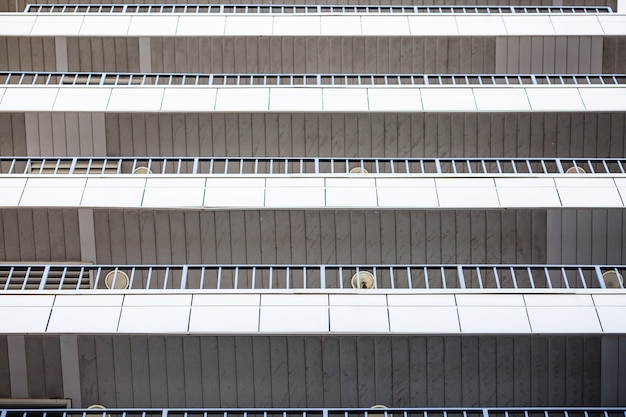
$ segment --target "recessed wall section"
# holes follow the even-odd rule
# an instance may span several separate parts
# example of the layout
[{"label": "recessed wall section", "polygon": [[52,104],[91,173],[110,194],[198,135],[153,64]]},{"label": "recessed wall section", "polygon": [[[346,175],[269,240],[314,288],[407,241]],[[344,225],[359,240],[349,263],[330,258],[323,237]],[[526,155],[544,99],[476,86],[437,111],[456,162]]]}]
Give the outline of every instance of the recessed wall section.
[{"label": "recessed wall section", "polygon": [[251,156],[368,157],[423,157],[427,158],[464,157],[608,157],[621,158],[626,152],[626,115],[622,113],[320,113],[147,113],[29,112],[25,113],[0,113],[0,148],[3,156],[216,156],[247,157]]},{"label": "recessed wall section", "polygon": [[[619,72],[624,69],[623,39],[618,37],[582,36],[438,36],[268,36],[171,37],[153,36],[141,43],[137,37],[66,37],[68,71],[231,73],[406,73],[410,74],[431,73],[597,73]],[[0,37],[0,68],[27,71],[61,71],[63,64],[55,62],[55,37]],[[141,65],[140,57],[148,61]]]},{"label": "recessed wall section", "polygon": [[0,209],[0,261],[79,261],[81,257],[81,252],[78,221],[78,210],[61,208],[21,209],[5,209]]},{"label": "recessed wall section", "polygon": [[298,113],[130,114],[105,114],[106,143],[107,154],[113,156],[282,156],[359,157],[617,157],[622,157],[626,152],[626,119],[624,113],[429,113],[336,113],[330,114]]},{"label": "recessed wall section", "polygon": [[348,210],[228,210],[212,211],[108,210],[94,210],[97,262],[107,264],[194,263],[242,263],[246,264],[303,263],[319,264],[400,263],[545,263],[545,210],[396,210],[380,211]]},{"label": "recessed wall section", "polygon": [[[73,353],[79,362],[80,399],[72,398],[74,404],[105,404],[109,407],[368,407],[381,403],[391,407],[464,407],[565,406],[569,404],[600,406],[604,338],[597,336],[418,336],[369,336],[234,336],[80,335]],[[42,364],[47,378],[28,382],[33,399],[52,392],[65,399],[61,383],[62,370],[55,368],[53,360],[60,365],[59,336],[25,336],[26,365]],[[610,404],[624,402],[622,391],[614,394]],[[616,363],[617,356],[606,355],[607,366]],[[619,336],[619,345],[623,354],[624,336]],[[619,378],[607,379],[618,387]],[[0,336],[0,346],[5,345],[6,336]]]}]

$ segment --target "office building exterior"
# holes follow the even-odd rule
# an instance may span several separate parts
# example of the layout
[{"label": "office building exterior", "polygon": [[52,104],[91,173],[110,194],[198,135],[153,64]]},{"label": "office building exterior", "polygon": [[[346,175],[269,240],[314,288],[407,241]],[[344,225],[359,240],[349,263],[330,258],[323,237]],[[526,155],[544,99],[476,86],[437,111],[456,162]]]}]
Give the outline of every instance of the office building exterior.
[{"label": "office building exterior", "polygon": [[150,3],[72,4],[0,0],[0,409],[105,406],[102,415],[119,416],[125,410],[150,408],[149,416],[173,409],[248,409],[256,413],[319,414],[384,405],[395,415],[416,413],[414,409],[457,409],[453,413],[566,415],[554,407],[575,413],[623,415],[626,398],[626,303],[623,263],[626,256],[626,5],[619,1],[458,1],[333,4],[329,2],[231,4]]}]

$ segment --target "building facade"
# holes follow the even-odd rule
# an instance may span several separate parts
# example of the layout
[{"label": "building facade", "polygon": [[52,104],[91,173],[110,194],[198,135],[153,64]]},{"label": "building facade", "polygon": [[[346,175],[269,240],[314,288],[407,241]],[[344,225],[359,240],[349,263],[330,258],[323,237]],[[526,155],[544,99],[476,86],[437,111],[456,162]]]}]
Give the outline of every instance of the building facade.
[{"label": "building facade", "polygon": [[387,4],[273,3],[244,4],[130,3],[64,5],[0,0],[0,378],[2,407],[103,406],[110,408],[368,408],[377,404],[397,409],[438,408],[623,407],[626,403],[626,303],[623,266],[626,255],[626,11],[621,1],[488,1],[391,2]]}]

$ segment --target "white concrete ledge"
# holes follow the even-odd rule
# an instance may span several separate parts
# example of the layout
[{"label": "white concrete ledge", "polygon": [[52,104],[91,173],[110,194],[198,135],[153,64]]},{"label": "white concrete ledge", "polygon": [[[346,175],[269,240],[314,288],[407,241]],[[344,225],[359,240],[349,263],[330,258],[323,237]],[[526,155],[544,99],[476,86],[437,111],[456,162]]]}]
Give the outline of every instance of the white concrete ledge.
[{"label": "white concrete ledge", "polygon": [[626,35],[626,16],[622,14],[474,14],[447,14],[443,15],[405,14],[400,15],[347,13],[327,14],[219,14],[201,15],[179,14],[104,14],[82,13],[69,14],[1,13],[0,18],[0,36],[224,36],[433,36],[555,36]]},{"label": "white concrete ledge", "polygon": [[544,85],[522,86],[428,86],[296,86],[273,87],[259,86],[190,87],[118,86],[28,86],[7,86],[0,89],[0,111],[50,111],[55,112],[78,111],[103,112],[287,112],[329,112],[346,111],[379,112],[391,111],[398,112],[494,112],[611,111],[626,111],[626,86],[598,85],[573,86],[569,85],[548,86]]},{"label": "white concrete ledge", "polygon": [[157,175],[126,175],[107,176],[67,175],[0,176],[0,206],[7,207],[163,208],[216,209],[245,208],[399,208],[581,208],[624,208],[626,199],[626,175],[600,174],[500,175],[460,175],[374,174],[330,175],[318,174],[296,175]]},{"label": "white concrete ledge", "polygon": [[[6,295],[0,307],[0,333],[67,333],[94,334],[98,333],[211,334],[243,333],[248,334],[341,334],[358,333],[375,334],[384,333],[411,334],[605,334],[626,332],[626,322],[623,315],[626,311],[626,292],[622,290],[606,290],[602,293],[542,293],[502,294],[466,293],[428,294],[370,293],[366,291],[346,294],[275,294],[261,293],[191,294],[146,294]],[[164,299],[175,301],[163,304]]]}]

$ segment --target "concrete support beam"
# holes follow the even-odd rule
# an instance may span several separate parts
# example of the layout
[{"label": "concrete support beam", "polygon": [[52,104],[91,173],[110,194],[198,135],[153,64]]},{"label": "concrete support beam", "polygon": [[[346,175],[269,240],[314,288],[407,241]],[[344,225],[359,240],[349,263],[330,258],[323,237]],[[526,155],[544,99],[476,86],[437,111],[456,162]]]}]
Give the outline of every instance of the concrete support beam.
[{"label": "concrete support beam", "polygon": [[78,349],[77,337],[73,335],[60,335],[61,357],[62,375],[63,381],[64,397],[72,400],[72,407],[82,407],[80,384],[80,379]]},{"label": "concrete support beam", "polygon": [[28,398],[29,394],[28,390],[27,369],[25,347],[25,337],[22,335],[11,335],[7,337],[7,340],[11,388],[11,398]]},{"label": "concrete support beam", "polygon": [[68,64],[67,43],[67,39],[64,37],[55,37],[55,47],[57,71],[62,72],[68,71]]},{"label": "concrete support beam", "polygon": [[94,225],[93,210],[91,209],[79,209],[78,211],[80,243],[81,249],[81,261],[86,262],[97,262],[96,256],[95,233]]},{"label": "concrete support beam", "polygon": [[139,59],[140,71],[145,73],[146,72],[152,72],[150,37],[139,37]]}]

